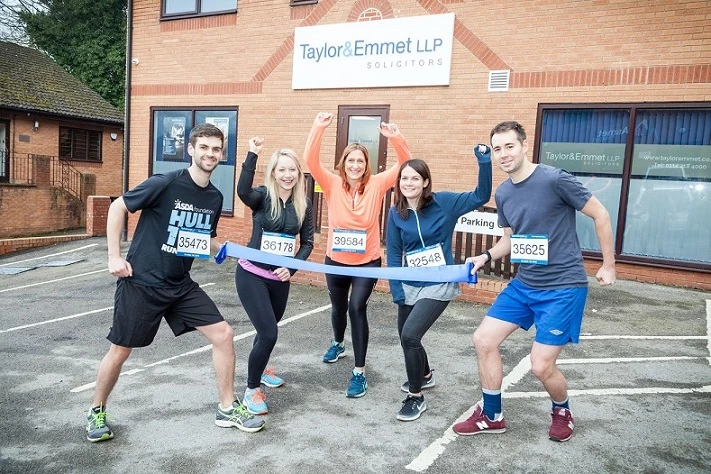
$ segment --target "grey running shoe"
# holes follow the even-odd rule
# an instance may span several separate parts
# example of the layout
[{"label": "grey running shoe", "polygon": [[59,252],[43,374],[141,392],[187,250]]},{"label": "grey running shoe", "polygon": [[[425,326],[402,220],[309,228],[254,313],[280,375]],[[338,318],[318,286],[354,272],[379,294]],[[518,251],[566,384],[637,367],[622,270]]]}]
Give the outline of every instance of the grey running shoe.
[{"label": "grey running shoe", "polygon": [[403,421],[413,421],[419,418],[422,413],[426,411],[427,407],[424,396],[420,396],[408,395],[406,399],[402,403],[402,407],[397,415],[397,419]]},{"label": "grey running shoe", "polygon": [[223,410],[218,404],[218,409],[216,413],[215,423],[217,426],[226,428],[235,427],[246,432],[256,432],[260,430],[264,427],[265,423],[263,419],[249,414],[245,406],[241,404],[239,400],[235,400],[229,409]]},{"label": "grey running shoe", "polygon": [[[430,374],[430,378],[423,378],[421,388],[426,389],[434,387],[435,385],[434,370],[431,370]],[[408,393],[409,391],[409,382],[405,381],[401,387],[401,391]]]},{"label": "grey running shoe", "polygon": [[87,415],[87,426],[86,424],[87,439],[91,442],[98,442],[111,439],[115,436],[106,421],[107,415],[102,404],[100,406],[92,408]]}]

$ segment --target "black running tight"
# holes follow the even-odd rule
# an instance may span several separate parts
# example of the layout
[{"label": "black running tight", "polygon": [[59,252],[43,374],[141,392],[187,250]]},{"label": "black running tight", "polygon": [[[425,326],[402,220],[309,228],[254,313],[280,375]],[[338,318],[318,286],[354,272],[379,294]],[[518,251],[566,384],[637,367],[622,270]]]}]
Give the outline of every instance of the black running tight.
[{"label": "black running tight", "polygon": [[238,296],[257,333],[255,337],[248,361],[248,368],[247,387],[252,389],[260,387],[262,373],[267,366],[272,351],[277,341],[278,331],[277,323],[282,319],[287,305],[290,283],[266,279],[246,271],[238,264],[236,269],[235,278]]},{"label": "black running tight", "polygon": [[[347,314],[350,318],[352,342],[355,362],[354,367],[364,367],[369,337],[369,329],[367,317],[367,303],[378,279],[342,276],[326,274],[326,279],[332,307],[331,317],[334,339],[338,342],[343,342],[347,325]],[[326,265],[364,267],[381,267],[381,258],[362,265],[345,265],[326,257],[325,261]]]}]

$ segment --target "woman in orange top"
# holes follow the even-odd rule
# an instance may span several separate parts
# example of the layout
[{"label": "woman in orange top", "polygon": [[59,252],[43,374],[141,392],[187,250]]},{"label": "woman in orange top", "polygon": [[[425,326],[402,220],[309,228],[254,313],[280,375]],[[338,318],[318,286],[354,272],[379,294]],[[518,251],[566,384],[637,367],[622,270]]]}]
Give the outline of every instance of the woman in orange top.
[{"label": "woman in orange top", "polygon": [[[323,191],[328,210],[328,239],[325,264],[340,266],[381,266],[381,254],[379,218],[384,195],[396,182],[400,165],[412,158],[409,149],[403,136],[395,124],[381,123],[380,132],[390,140],[397,154],[398,162],[384,173],[372,175],[367,149],[360,143],[352,143],[346,147],[336,168],[338,175],[324,168],[319,157],[322,139],[326,129],[332,122],[333,114],[322,112],[316,116],[307,141],[304,159],[312,175]],[[332,363],[345,356],[344,336],[347,325],[346,314],[350,315],[351,330],[355,363],[347,394],[351,398],[363,397],[368,387],[364,372],[369,333],[367,317],[367,303],[378,279],[332,275],[326,274],[326,279],[332,306],[331,318],[334,338],[330,347],[323,357],[323,362]]]}]

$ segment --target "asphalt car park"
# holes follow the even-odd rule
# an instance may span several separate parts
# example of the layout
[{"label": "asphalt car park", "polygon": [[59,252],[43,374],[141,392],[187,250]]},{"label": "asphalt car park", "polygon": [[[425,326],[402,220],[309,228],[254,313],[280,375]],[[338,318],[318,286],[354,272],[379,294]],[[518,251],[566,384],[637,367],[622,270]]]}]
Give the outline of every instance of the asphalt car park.
[{"label": "asphalt car park", "polygon": [[[548,440],[550,401],[531,372],[528,356],[533,335],[519,330],[501,347],[504,359],[504,411],[509,429],[505,434],[461,437],[452,432],[451,425],[469,414],[481,394],[470,336],[486,313],[487,306],[453,301],[423,340],[436,373],[436,386],[424,392],[429,407],[419,420],[403,423],[394,418],[405,395],[399,390],[406,377],[396,329],[396,310],[387,293],[375,293],[369,302],[370,342],[367,361],[368,393],[361,399],[347,399],[345,393],[353,360],[347,333],[347,357],[331,365],[320,360],[331,339],[329,299],[325,288],[294,284],[271,363],[287,385],[267,390],[269,409],[264,430],[253,434],[214,426],[217,395],[209,343],[196,332],[175,338],[165,324],[150,347],[133,350],[107,406],[116,438],[96,445],[85,440],[84,425],[99,361],[110,345],[106,339],[111,323],[115,280],[106,269],[106,239],[96,238],[0,257],[0,472],[138,472],[185,473],[360,472],[431,473],[508,472],[551,473],[589,472],[706,473],[711,470],[711,293],[625,281],[600,289],[592,280],[580,344],[565,348],[559,362],[568,379],[576,432],[570,441],[558,444]],[[196,262],[192,273],[234,328],[237,357],[236,390],[240,397],[245,387],[247,357],[254,331],[234,291],[234,260],[218,265],[211,261]]]}]

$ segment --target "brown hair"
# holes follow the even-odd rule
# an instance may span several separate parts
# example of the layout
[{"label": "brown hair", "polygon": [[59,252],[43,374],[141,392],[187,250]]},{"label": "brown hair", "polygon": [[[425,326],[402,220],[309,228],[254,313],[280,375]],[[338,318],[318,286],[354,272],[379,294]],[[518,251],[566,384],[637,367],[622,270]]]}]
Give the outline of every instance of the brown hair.
[{"label": "brown hair", "polygon": [[493,135],[507,132],[513,130],[517,135],[519,142],[522,143],[527,139],[526,133],[522,125],[515,121],[505,121],[500,123],[493,128],[490,133],[490,144]]},{"label": "brown hair", "polygon": [[420,159],[411,159],[402,164],[398,173],[397,181],[394,190],[394,205],[398,214],[405,220],[408,216],[408,201],[402,194],[399,186],[403,170],[407,167],[411,168],[420,175],[423,179],[427,181],[427,185],[423,189],[418,206],[418,210],[422,208],[433,200],[432,193],[432,182],[430,170],[426,162]]},{"label": "brown hair", "polygon": [[220,139],[222,143],[222,146],[224,146],[224,134],[219,128],[212,124],[206,123],[201,123],[193,128],[190,133],[189,138],[189,142],[194,148],[198,137],[216,137]]},{"label": "brown hair", "polygon": [[362,176],[359,188],[357,191],[358,194],[362,194],[366,185],[370,178],[372,172],[367,148],[363,145],[356,142],[348,145],[344,150],[336,169],[343,182],[343,185],[349,193],[351,190],[348,181],[345,169],[345,163],[346,159],[350,153],[357,150],[363,152],[365,159],[365,169]]}]

